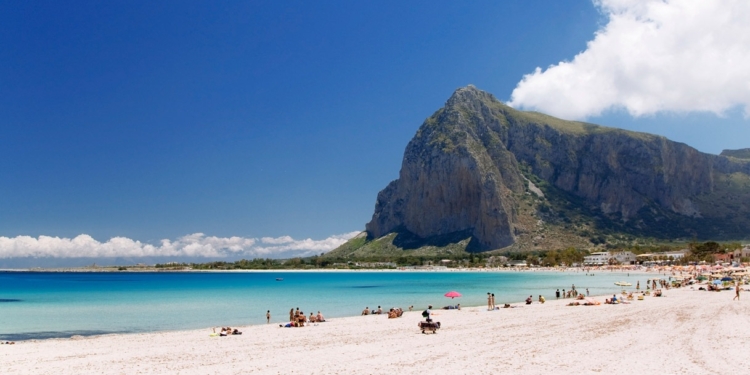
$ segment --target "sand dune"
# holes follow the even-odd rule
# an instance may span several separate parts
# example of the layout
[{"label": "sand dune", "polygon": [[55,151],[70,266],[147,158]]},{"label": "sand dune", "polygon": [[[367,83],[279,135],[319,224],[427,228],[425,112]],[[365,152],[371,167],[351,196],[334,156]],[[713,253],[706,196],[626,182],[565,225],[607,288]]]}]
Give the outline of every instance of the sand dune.
[{"label": "sand dune", "polygon": [[408,312],[398,319],[375,316],[343,318],[305,328],[279,328],[277,324],[244,327],[242,336],[209,337],[210,329],[203,330],[103,336],[75,339],[53,339],[0,346],[0,360],[4,373],[29,374],[139,373],[148,374],[228,374],[251,373],[287,374],[374,374],[451,373],[455,374],[540,373],[605,373],[610,374],[723,373],[747,371],[750,361],[745,349],[750,342],[750,301],[732,301],[733,292],[707,292],[682,289],[667,291],[664,298],[650,297],[627,305],[565,306],[569,299],[488,312],[481,307],[436,311],[435,320],[441,321],[442,329],[436,334],[421,334],[417,327],[419,312]]}]

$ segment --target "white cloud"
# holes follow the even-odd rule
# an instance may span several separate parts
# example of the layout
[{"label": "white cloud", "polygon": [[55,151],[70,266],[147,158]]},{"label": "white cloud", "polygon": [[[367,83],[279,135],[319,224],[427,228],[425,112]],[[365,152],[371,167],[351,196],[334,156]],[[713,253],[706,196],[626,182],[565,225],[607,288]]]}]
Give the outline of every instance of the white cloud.
[{"label": "white cloud", "polygon": [[709,1],[703,0],[594,0],[595,5],[608,15],[608,21],[587,44],[586,50],[576,55],[572,61],[563,61],[544,70],[538,68],[532,73],[524,76],[512,93],[509,104],[515,107],[536,110],[567,119],[581,119],[599,115],[610,109],[624,109],[634,116],[648,115],[663,111],[680,113],[696,111],[711,112],[722,116],[730,107],[743,106],[746,116],[750,116],[750,52],[750,23],[746,20],[750,12],[750,1],[742,0]]},{"label": "white cloud", "polygon": [[43,236],[36,238],[28,236],[0,237],[0,258],[101,258],[124,257],[207,257],[218,258],[232,256],[243,256],[248,258],[261,257],[272,257],[277,254],[300,256],[308,256],[332,250],[361,232],[352,232],[344,234],[331,236],[322,240],[314,240],[310,239],[296,240],[288,236],[275,238],[265,237],[259,241],[255,238],[206,236],[202,232],[181,237],[175,240],[164,239],[157,245],[149,244],[123,237],[115,237],[105,242],[100,242],[85,234],[70,238]]}]

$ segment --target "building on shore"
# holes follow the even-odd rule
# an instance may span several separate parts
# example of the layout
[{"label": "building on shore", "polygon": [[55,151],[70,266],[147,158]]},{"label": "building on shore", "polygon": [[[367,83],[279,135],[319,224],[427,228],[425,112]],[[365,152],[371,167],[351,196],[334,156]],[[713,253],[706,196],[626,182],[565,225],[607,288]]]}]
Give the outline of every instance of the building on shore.
[{"label": "building on shore", "polygon": [[636,258],[635,254],[629,251],[617,251],[615,252],[601,252],[593,253],[589,255],[584,257],[584,265],[598,265],[621,264],[626,264],[628,265],[635,264],[637,258]]}]

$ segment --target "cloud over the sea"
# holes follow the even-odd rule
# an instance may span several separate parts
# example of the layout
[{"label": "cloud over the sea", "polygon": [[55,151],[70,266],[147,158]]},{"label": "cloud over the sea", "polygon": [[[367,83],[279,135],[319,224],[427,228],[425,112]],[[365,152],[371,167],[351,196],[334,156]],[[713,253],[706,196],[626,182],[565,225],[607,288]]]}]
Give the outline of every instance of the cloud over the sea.
[{"label": "cloud over the sea", "polygon": [[684,113],[697,111],[714,113],[720,115],[737,106],[744,108],[745,116],[750,116],[750,24],[747,20],[750,10],[750,0],[703,1],[699,0],[594,0],[595,5],[608,17],[608,22],[599,29],[584,51],[575,56],[572,61],[563,61],[544,70],[537,68],[534,72],[524,76],[512,93],[509,104],[515,107],[536,110],[567,119],[581,119],[599,115],[611,109],[624,109],[634,116],[650,115],[660,112]]},{"label": "cloud over the sea", "polygon": [[82,234],[72,238],[65,238],[46,236],[32,237],[28,236],[0,237],[0,258],[102,258],[133,257],[194,257],[217,258],[229,257],[262,258],[272,258],[278,255],[309,256],[332,250],[361,232],[351,232],[344,234],[331,236],[321,240],[306,239],[296,240],[288,236],[275,238],[265,237],[260,239],[239,237],[223,237],[207,236],[202,233],[197,233],[181,237],[174,240],[164,239],[158,244],[150,244],[123,237],[114,237],[105,242],[100,242],[88,235]]}]

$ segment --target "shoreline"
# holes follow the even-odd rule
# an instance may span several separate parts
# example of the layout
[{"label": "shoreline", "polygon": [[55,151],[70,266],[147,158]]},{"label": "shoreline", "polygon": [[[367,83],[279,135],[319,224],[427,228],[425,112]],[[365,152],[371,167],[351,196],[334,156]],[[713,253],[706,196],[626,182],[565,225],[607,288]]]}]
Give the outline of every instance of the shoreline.
[{"label": "shoreline", "polygon": [[103,267],[101,268],[48,268],[10,269],[0,269],[0,272],[53,273],[111,273],[176,273],[297,273],[312,273],[327,272],[331,273],[346,272],[441,272],[566,272],[577,273],[594,271],[598,272],[643,273],[654,273],[655,271],[644,269],[609,269],[593,268],[585,272],[583,268],[571,267],[564,268],[554,267],[534,267],[530,268],[508,267],[484,268],[450,268],[446,267],[381,269],[374,268],[350,269],[254,269],[214,270],[180,269],[182,270],[143,268],[132,267],[126,270],[118,270],[113,267]]},{"label": "shoreline", "polygon": [[[734,293],[693,290],[684,288],[665,291],[665,297],[650,297],[624,305],[566,306],[570,299],[549,300],[544,304],[523,305],[517,308],[488,311],[482,306],[464,307],[460,310],[434,310],[433,320],[443,323],[437,335],[422,334],[415,324],[422,319],[419,311],[405,312],[401,318],[389,319],[383,315],[345,317],[303,328],[279,328],[278,323],[237,327],[244,333],[240,336],[209,337],[210,329],[89,336],[85,338],[32,340],[0,346],[0,357],[8,373],[110,373],[114,372],[171,373],[226,373],[249,372],[274,373],[423,373],[427,371],[462,373],[526,372],[531,373],[679,373],[726,373],[750,365],[742,349],[750,342],[742,333],[750,331],[750,323],[745,318],[750,312],[748,301],[731,301]],[[304,360],[290,360],[289,353],[303,353]],[[603,302],[605,296],[593,297]]]}]

